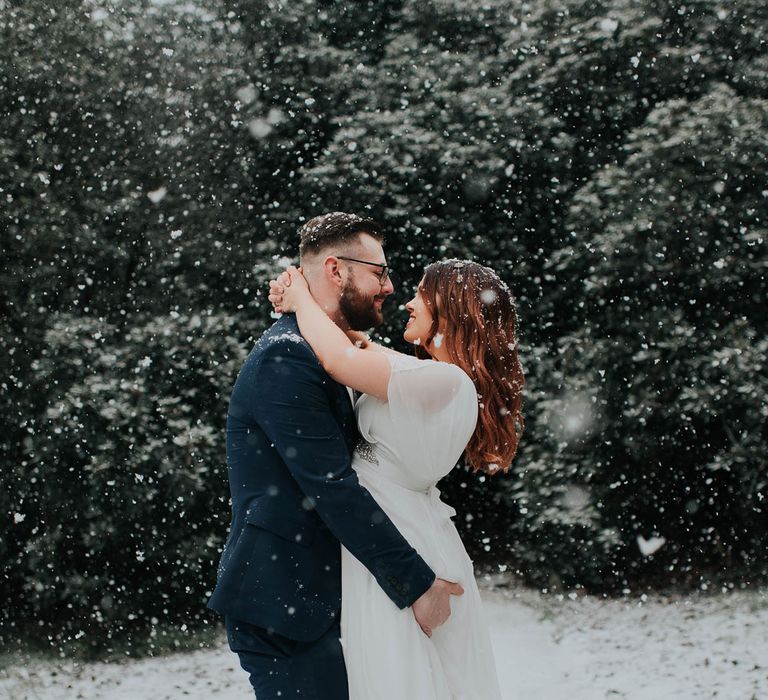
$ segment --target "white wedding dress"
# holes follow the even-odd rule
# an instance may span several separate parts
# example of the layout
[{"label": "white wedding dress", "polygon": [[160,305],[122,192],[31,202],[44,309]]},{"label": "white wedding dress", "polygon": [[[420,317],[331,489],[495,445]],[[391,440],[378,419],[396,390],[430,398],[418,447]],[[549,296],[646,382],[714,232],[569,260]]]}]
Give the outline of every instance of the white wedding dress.
[{"label": "white wedding dress", "polygon": [[462,583],[465,595],[451,598],[451,618],[428,638],[419,627],[410,608],[400,610],[380,588],[371,574],[346,549],[342,547],[342,642],[349,680],[350,700],[492,700],[501,698],[492,650],[471,562],[450,517],[456,512],[441,501],[435,484],[456,465],[474,430],[478,413],[477,390],[468,376],[455,365],[388,353],[392,368],[387,403],[364,394],[355,405],[359,429],[365,441],[355,452],[353,465],[363,486],[368,489],[395,525],[439,577]]}]

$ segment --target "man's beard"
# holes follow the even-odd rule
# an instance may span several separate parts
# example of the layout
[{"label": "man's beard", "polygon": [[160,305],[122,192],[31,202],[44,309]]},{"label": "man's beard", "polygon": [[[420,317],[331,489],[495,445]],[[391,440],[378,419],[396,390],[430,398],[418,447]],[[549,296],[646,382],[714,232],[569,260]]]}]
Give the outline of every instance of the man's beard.
[{"label": "man's beard", "polygon": [[343,289],[339,302],[340,310],[352,330],[363,331],[374,327],[383,322],[383,315],[376,308],[374,304],[375,297],[366,297],[354,284],[354,279],[350,277]]}]

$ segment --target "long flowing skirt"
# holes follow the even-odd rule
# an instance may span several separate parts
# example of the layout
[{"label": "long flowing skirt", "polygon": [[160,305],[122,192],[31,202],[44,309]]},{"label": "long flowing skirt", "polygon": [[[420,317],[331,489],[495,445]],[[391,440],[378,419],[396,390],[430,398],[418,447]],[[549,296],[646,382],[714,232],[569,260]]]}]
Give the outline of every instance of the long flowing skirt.
[{"label": "long flowing skirt", "polygon": [[451,598],[451,616],[447,623],[435,630],[430,639],[421,631],[410,608],[400,610],[381,589],[372,575],[346,549],[342,548],[342,643],[349,680],[350,700],[493,700],[501,698],[490,639],[482,610],[482,605],[471,562],[450,516],[455,511],[439,500],[439,491],[433,488],[428,493],[410,490],[383,478],[360,474],[360,481],[372,494],[403,535],[440,577],[461,583],[465,591],[464,595]]}]

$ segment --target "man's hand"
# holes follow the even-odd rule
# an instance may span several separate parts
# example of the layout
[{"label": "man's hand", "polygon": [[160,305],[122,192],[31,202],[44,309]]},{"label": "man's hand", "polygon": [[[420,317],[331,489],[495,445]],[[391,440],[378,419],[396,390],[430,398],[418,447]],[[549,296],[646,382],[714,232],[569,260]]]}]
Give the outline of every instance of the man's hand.
[{"label": "man's hand", "polygon": [[431,587],[419,598],[412,604],[412,611],[423,632],[430,638],[434,629],[446,622],[450,615],[450,595],[463,595],[464,589],[460,584],[441,579],[437,577]]}]

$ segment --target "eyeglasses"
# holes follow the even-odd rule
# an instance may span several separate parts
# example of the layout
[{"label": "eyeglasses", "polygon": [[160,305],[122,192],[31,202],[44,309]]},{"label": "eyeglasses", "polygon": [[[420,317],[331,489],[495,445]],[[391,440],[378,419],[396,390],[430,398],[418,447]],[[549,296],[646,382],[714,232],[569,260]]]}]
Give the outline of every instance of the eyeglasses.
[{"label": "eyeglasses", "polygon": [[382,287],[388,281],[390,273],[389,268],[387,264],[376,263],[343,256],[336,256],[338,259],[377,267],[382,269],[378,275],[380,284]]}]

